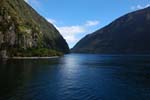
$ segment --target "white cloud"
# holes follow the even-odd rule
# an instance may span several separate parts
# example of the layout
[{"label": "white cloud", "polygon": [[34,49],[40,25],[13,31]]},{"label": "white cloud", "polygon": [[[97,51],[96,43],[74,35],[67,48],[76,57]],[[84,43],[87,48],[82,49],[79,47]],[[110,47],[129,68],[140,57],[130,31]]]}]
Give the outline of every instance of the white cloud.
[{"label": "white cloud", "polygon": [[41,7],[41,3],[37,0],[23,0],[26,2],[31,5],[35,5],[31,7],[39,8],[38,9]]},{"label": "white cloud", "polygon": [[85,32],[85,28],[82,26],[65,26],[63,27],[58,27],[58,29],[61,33],[66,35],[77,34]]},{"label": "white cloud", "polygon": [[99,21],[95,20],[93,21],[87,21],[85,25],[86,26],[95,26],[99,24]]},{"label": "white cloud", "polygon": [[[95,26],[99,24],[99,21],[95,20],[90,20],[85,22],[84,24],[78,25],[64,26],[60,25],[60,22],[55,20],[55,19],[50,18],[46,18],[46,20],[54,25],[59,31],[64,38],[65,38],[71,48],[80,38],[78,37],[84,36],[85,33],[89,33],[90,27],[91,27]],[[40,2],[37,0],[23,0],[26,2],[31,5],[33,5],[33,7],[37,10],[42,12],[46,14],[48,12],[43,11],[43,9],[41,9],[41,5],[42,6]]]},{"label": "white cloud", "polygon": [[76,36],[85,32],[86,32],[86,29],[82,26],[77,25],[75,26],[67,26],[57,27],[57,28],[62,35],[66,40],[68,43],[69,44],[73,44],[77,42],[79,40]]},{"label": "white cloud", "polygon": [[150,7],[150,4],[148,4],[144,7]]},{"label": "white cloud", "polygon": [[50,18],[46,18],[47,21],[53,24],[56,24],[56,20]]},{"label": "white cloud", "polygon": [[25,0],[23,1],[28,2],[30,0]]},{"label": "white cloud", "polygon": [[65,36],[65,39],[70,43],[75,43],[79,40],[73,35],[67,35],[69,36]]},{"label": "white cloud", "polygon": [[136,10],[146,8],[150,6],[150,4],[143,5],[137,4],[139,5],[133,6],[131,8],[132,10]]},{"label": "white cloud", "polygon": [[54,25],[59,31],[64,38],[65,38],[71,48],[76,42],[78,42],[80,38],[78,38],[81,34],[83,37],[83,34],[88,33],[89,33],[89,28],[95,26],[99,24],[99,21],[95,20],[91,21],[93,20],[89,21],[86,21],[84,24],[80,25],[65,26],[61,26],[57,25],[59,24],[59,22],[55,20],[50,18],[46,18],[47,20],[48,21]]}]

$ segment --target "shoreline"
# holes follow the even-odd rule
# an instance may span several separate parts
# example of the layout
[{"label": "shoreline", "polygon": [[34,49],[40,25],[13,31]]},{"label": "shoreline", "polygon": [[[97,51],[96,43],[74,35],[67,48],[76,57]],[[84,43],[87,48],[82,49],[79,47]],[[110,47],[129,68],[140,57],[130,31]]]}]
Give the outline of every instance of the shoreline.
[{"label": "shoreline", "polygon": [[61,56],[52,56],[50,57],[11,57],[1,58],[4,59],[48,59],[59,58]]}]

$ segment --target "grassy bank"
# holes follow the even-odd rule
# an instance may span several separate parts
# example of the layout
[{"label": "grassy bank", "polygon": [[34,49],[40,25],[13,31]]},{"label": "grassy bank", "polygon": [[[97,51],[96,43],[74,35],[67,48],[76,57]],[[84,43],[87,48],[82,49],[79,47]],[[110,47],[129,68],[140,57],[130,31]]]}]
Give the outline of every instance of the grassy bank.
[{"label": "grassy bank", "polygon": [[22,49],[12,48],[14,49],[8,50],[10,52],[7,52],[7,55],[10,57],[45,57],[58,56],[62,56],[63,54],[63,53],[53,50],[45,48],[36,48]]}]

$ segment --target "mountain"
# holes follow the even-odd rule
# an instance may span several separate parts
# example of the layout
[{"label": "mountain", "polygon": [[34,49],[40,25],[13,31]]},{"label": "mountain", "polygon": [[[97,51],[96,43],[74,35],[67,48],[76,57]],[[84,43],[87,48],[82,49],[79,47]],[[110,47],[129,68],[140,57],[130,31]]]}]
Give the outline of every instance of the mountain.
[{"label": "mountain", "polygon": [[1,0],[0,3],[0,46],[1,56],[4,55],[3,53],[5,53],[6,56],[44,56],[57,55],[57,53],[67,53],[69,52],[69,48],[66,42],[55,27],[45,19],[41,16],[31,7],[23,0]]},{"label": "mountain", "polygon": [[73,47],[72,52],[81,53],[96,53],[109,54],[118,53],[122,54],[127,53],[150,53],[150,12],[150,7],[147,8],[133,12],[132,12],[121,17],[111,23],[105,27],[93,33],[86,36],[82,39]]}]

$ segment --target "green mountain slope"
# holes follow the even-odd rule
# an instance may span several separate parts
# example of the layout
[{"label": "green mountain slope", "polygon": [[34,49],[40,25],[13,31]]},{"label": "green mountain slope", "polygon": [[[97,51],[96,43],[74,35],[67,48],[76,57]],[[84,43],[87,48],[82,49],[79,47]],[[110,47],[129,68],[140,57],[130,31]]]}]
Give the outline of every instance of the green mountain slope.
[{"label": "green mountain slope", "polygon": [[[50,23],[48,22],[41,16],[31,7],[23,0],[1,0],[0,3],[0,50],[3,51],[5,50],[6,51],[8,56],[38,56],[38,53],[33,53],[38,51],[41,52],[40,56],[45,56],[49,50],[56,53],[58,52],[61,53],[67,53],[70,51],[66,42],[55,27]],[[50,53],[46,55],[48,56],[53,55],[52,52],[50,55]],[[42,55],[43,52],[45,55]],[[46,50],[46,52],[44,51],[42,50]]]}]

